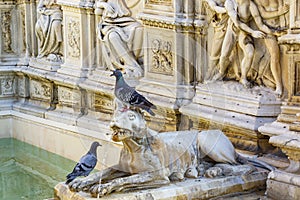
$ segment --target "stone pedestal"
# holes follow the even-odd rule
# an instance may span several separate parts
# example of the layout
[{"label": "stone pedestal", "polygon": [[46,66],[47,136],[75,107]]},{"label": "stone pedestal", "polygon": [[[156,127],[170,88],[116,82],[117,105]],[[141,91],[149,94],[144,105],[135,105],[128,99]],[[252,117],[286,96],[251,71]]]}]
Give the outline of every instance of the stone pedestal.
[{"label": "stone pedestal", "polygon": [[17,78],[13,72],[12,72],[8,69],[1,69],[0,67],[0,110],[8,110],[12,109],[12,105],[15,100],[16,102],[17,96],[17,92],[18,82]]},{"label": "stone pedestal", "polygon": [[44,118],[47,111],[52,109],[54,97],[53,82],[46,78],[45,75],[39,72],[33,71],[29,69],[25,71],[26,76],[20,75],[19,78],[19,82],[20,88],[19,95],[22,99],[18,103],[14,104],[14,110],[40,117]]},{"label": "stone pedestal", "polygon": [[[190,84],[194,81],[193,70],[194,55],[193,44],[194,33],[193,22],[194,11],[191,8],[194,3],[188,2],[192,5],[183,5],[181,1],[173,0],[161,2],[155,1],[149,1],[145,2],[143,12],[139,14],[139,19],[143,22],[144,28],[144,44],[145,48],[144,68],[145,73],[136,89],[147,94],[146,96],[160,109],[156,113],[166,119],[171,116],[170,120],[162,120],[168,130],[176,130],[178,126],[179,113],[178,112],[179,107],[185,103],[190,101],[194,95],[194,89]],[[186,10],[182,8],[186,6]],[[153,123],[156,120],[152,119]]]},{"label": "stone pedestal", "polygon": [[[100,198],[106,200],[124,200],[139,199],[137,200],[146,199],[164,200],[183,199],[209,199],[232,193],[246,192],[246,191],[258,189],[264,187],[267,174],[264,170],[260,172],[256,172],[248,175],[240,176],[233,176],[222,178],[215,178],[211,179],[207,178],[195,179],[189,179],[181,182],[177,182],[160,188],[132,192],[111,194],[107,196]],[[89,194],[81,192],[77,193],[71,192],[68,188],[64,183],[59,183],[55,188],[55,199],[60,200],[91,200],[97,198],[92,198]]]},{"label": "stone pedestal", "polygon": [[43,71],[56,72],[61,66],[62,62],[54,62],[46,60],[46,58],[40,58],[42,59],[35,58],[31,58],[29,64],[29,66],[35,69],[41,70]]},{"label": "stone pedestal", "polygon": [[287,173],[282,171],[276,171],[278,170],[271,172],[268,177],[267,184],[267,188],[266,195],[274,199],[294,200],[300,198],[300,176],[291,173]]},{"label": "stone pedestal", "polygon": [[61,67],[58,71],[59,74],[71,76],[80,78],[87,77],[88,71],[90,70],[89,67],[91,67],[95,64],[95,60],[94,56],[95,52],[95,21],[93,6],[92,4],[85,4],[80,1],[62,0],[58,0],[57,4],[61,5],[63,11],[64,41],[64,62]]},{"label": "stone pedestal", "polygon": [[206,84],[202,84],[196,87],[196,95],[191,104],[181,107],[180,111],[184,116],[190,120],[190,128],[197,129],[219,129],[223,130],[237,148],[255,152],[268,149],[268,138],[258,133],[258,127],[276,120],[276,116],[280,113],[280,109],[281,101],[275,95],[271,89],[256,87],[249,89],[244,88],[239,82],[218,82]]}]

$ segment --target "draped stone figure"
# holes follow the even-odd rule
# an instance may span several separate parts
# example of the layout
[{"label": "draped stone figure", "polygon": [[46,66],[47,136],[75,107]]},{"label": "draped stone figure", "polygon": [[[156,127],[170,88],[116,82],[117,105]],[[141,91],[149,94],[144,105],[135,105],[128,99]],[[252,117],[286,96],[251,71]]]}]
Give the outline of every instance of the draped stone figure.
[{"label": "draped stone figure", "polygon": [[35,28],[36,35],[38,39],[39,43],[39,49],[38,58],[47,57],[48,60],[53,61],[59,61],[61,57],[62,45],[63,40],[62,31],[62,12],[59,5],[56,4],[56,0],[40,0],[37,9],[37,11],[40,15],[37,21]]},{"label": "draped stone figure", "polygon": [[95,12],[97,15],[101,15],[101,20],[98,26],[97,32],[99,39],[103,42],[102,53],[105,63],[108,68],[112,69],[117,68],[126,70],[127,76],[134,77],[138,77],[142,76],[143,72],[141,65],[143,37],[143,30],[141,24],[131,17],[131,13],[124,1],[125,0],[98,0],[96,3],[96,8]]},{"label": "draped stone figure", "polygon": [[226,10],[224,6],[224,4],[226,0],[205,0],[211,9],[213,13],[212,18],[210,22],[214,28],[214,34],[212,42],[210,56],[209,61],[209,65],[207,73],[205,77],[205,80],[210,80],[215,73],[217,69],[217,65],[219,64],[219,60],[222,46],[225,35],[228,22],[228,15]]}]

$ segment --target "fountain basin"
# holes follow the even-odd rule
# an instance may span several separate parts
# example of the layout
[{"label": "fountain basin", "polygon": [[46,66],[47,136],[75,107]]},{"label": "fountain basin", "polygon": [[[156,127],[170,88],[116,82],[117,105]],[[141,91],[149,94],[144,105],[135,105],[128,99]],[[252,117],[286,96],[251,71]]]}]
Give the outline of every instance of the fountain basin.
[{"label": "fountain basin", "polygon": [[38,200],[50,198],[53,198],[53,187],[59,182],[64,181],[66,174],[72,170],[76,163],[75,162],[29,144],[12,138],[4,138],[0,140],[0,199],[4,199],[8,200],[13,199],[23,199]]}]

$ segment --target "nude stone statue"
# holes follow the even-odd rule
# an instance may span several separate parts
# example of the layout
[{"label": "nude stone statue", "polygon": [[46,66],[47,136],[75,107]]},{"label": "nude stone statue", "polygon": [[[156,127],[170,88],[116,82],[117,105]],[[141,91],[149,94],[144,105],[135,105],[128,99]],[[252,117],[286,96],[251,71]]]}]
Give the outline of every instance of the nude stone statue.
[{"label": "nude stone statue", "polygon": [[104,46],[102,49],[103,56],[105,61],[108,68],[113,69],[117,68],[120,69],[124,69],[127,73],[128,76],[134,76],[138,77],[143,75],[143,70],[139,62],[142,56],[143,34],[143,30],[141,24],[131,17],[131,13],[125,4],[124,0],[98,0],[95,5],[95,14],[100,15],[101,17],[101,21],[98,25],[98,38],[103,42]]},{"label": "nude stone statue", "polygon": [[61,55],[63,38],[62,33],[62,12],[59,5],[56,4],[56,0],[40,0],[37,7],[37,11],[40,15],[36,23],[35,30],[39,43],[39,49],[38,58],[47,57],[48,60],[55,61],[59,61]]},{"label": "nude stone statue", "polygon": [[[229,139],[219,130],[195,131],[180,131],[159,133],[147,127],[146,121],[140,112],[131,110],[117,112],[110,125],[113,132],[112,137],[113,142],[123,142],[123,148],[121,152],[118,164],[84,178],[73,180],[69,185],[70,189],[76,191],[84,191],[89,192],[94,196],[103,196],[113,192],[124,191],[134,189],[144,189],[158,187],[169,184],[172,181],[182,181],[185,177],[192,178],[196,178],[201,175],[208,177],[215,177],[220,175],[240,175],[252,172],[256,170],[253,166],[248,165],[248,160],[237,153]],[[205,167],[205,158],[209,158],[217,163],[225,163],[222,165],[216,165],[211,169]],[[226,164],[232,168],[236,165],[237,170],[223,170]],[[261,166],[268,166],[260,162]],[[231,171],[230,174],[226,174],[226,171]],[[270,170],[274,170],[270,165]],[[243,163],[247,165],[239,165]]]},{"label": "nude stone statue", "polygon": [[213,11],[214,12],[211,21],[212,26],[213,24],[214,30],[214,35],[212,41],[208,70],[206,76],[205,75],[205,80],[211,80],[217,67],[216,67],[219,63],[220,54],[228,23],[228,18],[229,18],[226,10],[224,6],[224,4],[226,0],[205,0]]},{"label": "nude stone statue", "polygon": [[[242,50],[244,55],[241,64],[241,73],[240,82],[247,88],[251,86],[247,79],[247,75],[251,67],[254,55],[254,51],[253,38],[264,38],[268,34],[272,34],[272,31],[263,23],[257,7],[253,1],[247,0],[238,0],[236,1],[225,1],[225,7],[229,16],[228,26],[222,46],[220,60],[220,66],[219,73],[214,76],[212,80],[222,80],[226,74],[227,69],[229,64],[229,57],[231,52],[237,43]],[[255,30],[250,27],[250,23],[253,19],[257,26],[259,30]]]},{"label": "nude stone statue", "polygon": [[[282,28],[280,24],[280,16],[282,16],[286,13],[288,12],[289,8],[287,5],[280,6],[279,1],[281,0],[257,0],[253,1],[255,2],[262,17],[265,24],[274,29]],[[282,95],[282,80],[281,76],[280,57],[280,51],[277,39],[278,38],[274,35],[270,35],[264,39],[264,41],[269,52],[271,57],[270,64],[270,68],[275,81],[276,89],[275,88],[275,93],[280,96]],[[259,73],[263,73],[261,69]]]}]

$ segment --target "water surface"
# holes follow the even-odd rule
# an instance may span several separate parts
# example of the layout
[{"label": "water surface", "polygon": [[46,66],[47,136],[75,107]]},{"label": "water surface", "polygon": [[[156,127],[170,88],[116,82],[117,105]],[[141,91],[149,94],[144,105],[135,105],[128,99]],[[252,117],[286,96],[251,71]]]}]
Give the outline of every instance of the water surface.
[{"label": "water surface", "polygon": [[6,138],[4,139],[0,139],[0,200],[23,200],[21,199],[40,200],[54,197],[53,196],[53,188],[57,183],[65,180],[65,176],[72,170],[76,163],[75,162],[26,143],[10,138]]}]

